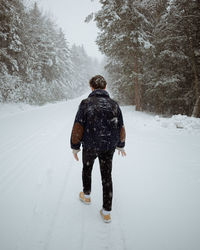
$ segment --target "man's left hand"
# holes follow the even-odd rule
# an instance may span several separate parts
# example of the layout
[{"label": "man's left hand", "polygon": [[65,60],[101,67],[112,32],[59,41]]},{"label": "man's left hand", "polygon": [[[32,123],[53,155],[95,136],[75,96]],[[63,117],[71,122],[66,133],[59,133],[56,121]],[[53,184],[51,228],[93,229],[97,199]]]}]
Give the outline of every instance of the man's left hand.
[{"label": "man's left hand", "polygon": [[126,156],[126,152],[125,152],[124,148],[121,148],[117,147],[118,153],[119,156],[121,153],[122,157]]},{"label": "man's left hand", "polygon": [[74,157],[78,162],[79,160],[78,155],[78,151],[79,153],[80,149],[77,150],[73,149],[72,152],[74,156]]}]

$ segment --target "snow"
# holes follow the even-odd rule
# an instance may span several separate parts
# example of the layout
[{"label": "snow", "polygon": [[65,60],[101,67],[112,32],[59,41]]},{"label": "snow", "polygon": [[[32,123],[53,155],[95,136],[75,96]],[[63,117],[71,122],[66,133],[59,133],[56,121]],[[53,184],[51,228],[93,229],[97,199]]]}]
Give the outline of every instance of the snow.
[{"label": "snow", "polygon": [[4,104],[0,103],[0,119],[8,116],[14,115],[20,113],[24,111],[28,111],[33,109],[37,109],[37,106],[34,106],[36,107],[27,104],[21,103],[6,103]]},{"label": "snow", "polygon": [[0,249],[5,250],[67,250],[98,250],[102,249],[117,250],[178,250],[200,250],[200,241],[199,237],[200,227],[200,153],[200,119],[177,115],[170,118],[164,118],[135,111],[131,106],[122,107],[127,133],[127,140],[126,147],[127,157],[121,157],[115,152],[113,167],[113,177],[114,193],[112,217],[112,224],[105,224],[100,217],[99,211],[102,205],[102,195],[100,175],[97,160],[94,166],[92,188],[92,203],[89,207],[79,202],[78,195],[81,190],[81,153],[79,153],[80,161],[76,162],[73,158],[69,144],[69,139],[76,111],[81,100],[80,98],[74,100],[52,104],[41,107],[33,107],[22,104],[18,105],[10,104],[0,106],[0,236]]},{"label": "snow", "polygon": [[180,115],[175,115],[170,118],[165,118],[157,116],[155,116],[155,120],[161,124],[159,125],[166,128],[177,129],[182,129],[190,131],[192,134],[193,132],[199,134],[200,132],[200,120],[199,118],[189,117],[185,115],[182,115],[178,114]]}]

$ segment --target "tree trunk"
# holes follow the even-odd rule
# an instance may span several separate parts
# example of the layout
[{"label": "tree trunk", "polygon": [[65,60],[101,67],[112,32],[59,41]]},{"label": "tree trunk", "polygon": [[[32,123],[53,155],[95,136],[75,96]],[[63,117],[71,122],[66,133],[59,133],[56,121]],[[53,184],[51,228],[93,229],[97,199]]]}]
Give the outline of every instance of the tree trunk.
[{"label": "tree trunk", "polygon": [[136,59],[135,63],[135,67],[134,71],[136,76],[135,77],[135,99],[136,111],[140,111],[141,109],[141,104],[140,95],[141,97],[140,92],[140,86],[138,78],[138,60]]},{"label": "tree trunk", "polygon": [[200,96],[198,96],[198,98],[196,100],[193,110],[192,116],[195,117],[200,117]]},{"label": "tree trunk", "polygon": [[[196,99],[195,104],[193,108],[193,111],[192,116],[194,117],[198,117],[200,114],[200,95],[200,86],[198,74],[198,67],[197,65],[195,56],[193,43],[192,38],[193,34],[191,34],[190,30],[189,23],[187,23],[187,27],[185,31],[187,38],[190,50],[190,57],[192,65],[192,69],[194,76],[194,85],[195,95]],[[186,9],[184,9],[187,16],[188,15],[189,15]]]},{"label": "tree trunk", "polygon": [[200,97],[199,92],[200,94],[199,87],[199,81],[198,76],[197,67],[196,63],[194,50],[191,38],[188,38],[190,46],[191,52],[192,69],[194,76],[194,85],[196,101],[194,107],[193,106],[193,111],[192,116],[197,117],[198,117],[200,106],[199,108],[200,102]]}]

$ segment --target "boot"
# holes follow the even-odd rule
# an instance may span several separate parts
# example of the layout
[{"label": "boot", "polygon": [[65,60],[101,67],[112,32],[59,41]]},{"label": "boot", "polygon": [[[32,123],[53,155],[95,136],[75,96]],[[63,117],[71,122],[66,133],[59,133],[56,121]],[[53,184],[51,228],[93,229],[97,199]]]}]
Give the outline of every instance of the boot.
[{"label": "boot", "polygon": [[85,204],[89,205],[91,202],[91,198],[89,197],[90,198],[86,198],[84,192],[80,192],[79,197],[81,201]]},{"label": "boot", "polygon": [[111,222],[111,217],[110,213],[106,213],[106,215],[103,209],[101,209],[100,212],[102,218],[105,223],[107,223]]}]

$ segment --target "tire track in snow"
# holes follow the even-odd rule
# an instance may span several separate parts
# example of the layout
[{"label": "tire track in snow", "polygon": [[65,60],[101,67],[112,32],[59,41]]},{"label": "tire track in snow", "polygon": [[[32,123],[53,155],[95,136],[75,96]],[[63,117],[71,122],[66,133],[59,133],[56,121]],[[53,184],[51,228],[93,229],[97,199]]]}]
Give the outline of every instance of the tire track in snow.
[{"label": "tire track in snow", "polygon": [[3,146],[1,146],[0,151],[2,155],[1,154],[0,158],[4,158],[8,156],[6,155],[12,153],[10,152],[17,149],[18,147],[26,145],[31,139],[36,137],[43,131],[45,127],[44,126],[40,126],[39,128],[34,131],[31,135],[23,139],[19,140],[17,140],[21,138],[19,136],[12,139],[7,143],[3,144]]},{"label": "tire track in snow", "polygon": [[[85,224],[85,216],[84,209],[82,209],[82,213],[81,228],[81,236],[80,245],[79,249],[82,250],[83,250],[84,244],[84,238]],[[83,203],[82,205],[84,205]]]},{"label": "tire track in snow", "polygon": [[[51,212],[50,216],[50,223],[46,225],[48,229],[44,228],[45,232],[44,232],[39,235],[36,236],[39,237],[39,243],[37,238],[33,243],[35,247],[32,249],[49,249],[49,247],[54,230],[58,214],[59,214],[59,210],[62,203],[63,197],[65,193],[66,188],[73,164],[71,164],[72,160],[72,158],[70,158],[66,167],[66,171],[64,175],[64,178],[61,184],[61,187],[58,193],[58,199],[54,200],[56,204],[55,208],[53,208],[53,212]],[[38,223],[43,220],[44,213],[44,209],[49,209],[43,206],[46,204],[43,204],[43,199],[47,194],[48,196],[50,191],[47,187],[47,185],[46,178],[47,180],[46,172],[45,172],[41,181],[39,184],[38,194],[37,198],[33,207],[32,217],[29,224],[30,225],[27,229],[27,232],[28,242],[32,242],[32,234],[33,234],[35,230],[33,229],[38,227]],[[58,140],[60,143],[60,138],[63,138],[63,135],[66,134],[66,126],[68,125],[69,121],[68,121],[66,125],[66,122],[60,131],[51,138],[52,142]],[[55,162],[62,164],[63,164],[63,160],[58,159],[60,160]],[[53,150],[52,150],[54,153],[54,143],[51,143]],[[56,161],[56,155],[53,159],[55,158]],[[48,210],[45,212],[49,212]],[[47,150],[46,155],[48,152]],[[49,154],[52,155],[52,153]],[[64,165],[66,165],[65,162]],[[44,236],[41,235],[44,234]],[[50,149],[49,147],[48,150]],[[35,223],[36,220],[36,225]]]},{"label": "tire track in snow", "polygon": [[[99,233],[99,237],[101,244],[100,248],[96,248],[98,249],[113,250],[127,250],[124,235],[124,233],[118,218],[112,216],[112,222],[108,224],[106,224],[102,221],[102,225],[99,230],[98,233]],[[101,218],[99,219],[102,220]]]},{"label": "tire track in snow", "polygon": [[[23,154],[20,158],[17,153],[17,157],[18,156],[17,162],[14,162],[14,168],[9,166],[1,170],[0,185],[0,191],[3,189],[4,192],[8,186],[9,183],[14,183],[16,179],[20,176],[26,171],[30,170],[30,166],[29,166],[32,160],[43,152],[46,147],[50,142],[54,141],[57,136],[62,132],[67,125],[66,122],[60,127],[60,123],[55,123],[52,131],[52,128],[49,130],[47,125],[50,124],[52,126],[52,122],[46,121],[45,125],[40,126],[36,131],[27,138],[21,141],[16,145],[15,145],[1,157],[0,158],[3,158],[2,160],[2,166],[6,164],[4,163],[3,165],[3,159],[4,159],[4,162],[8,161],[7,165],[9,164],[13,165],[12,160],[12,158],[8,158],[7,152],[8,154],[12,153],[9,151],[19,151],[19,154]],[[59,124],[59,130],[56,134],[55,131],[55,126],[56,124],[56,130]],[[3,184],[6,188],[2,188]],[[23,153],[26,152],[26,154]],[[8,184],[5,183],[8,182]],[[11,161],[10,163],[8,162]],[[2,171],[5,170],[4,172]],[[11,179],[10,181],[8,180]]]},{"label": "tire track in snow", "polygon": [[72,158],[70,162],[70,167],[68,167],[66,172],[65,175],[64,181],[62,185],[62,187],[60,191],[56,207],[54,213],[53,213],[49,229],[47,233],[47,236],[45,241],[44,250],[48,250],[49,248],[49,246],[52,236],[55,226],[58,214],[59,214],[59,210],[62,203],[68,181],[72,168],[72,165],[74,164],[71,164],[72,160]]},{"label": "tire track in snow", "polygon": [[[47,163],[45,160],[42,164],[38,162],[43,160],[45,156],[49,157],[48,154],[51,151],[50,156],[50,166],[54,166],[54,172],[58,164],[62,164],[64,157],[65,159],[64,147],[64,143],[67,144],[62,138],[67,138],[67,129],[72,126],[72,121],[69,117],[66,119],[65,114],[70,112],[71,108],[61,106],[62,110],[57,113],[61,113],[53,117],[55,119],[50,118],[44,122],[42,118],[42,126],[34,130],[30,126],[28,132],[26,131],[27,135],[31,129],[34,132],[24,139],[25,136],[21,137],[18,132],[19,136],[12,137],[7,144],[2,144],[1,149],[4,149],[2,157],[4,161],[4,166],[8,165],[11,168],[5,168],[4,176],[1,175],[0,181],[1,181],[0,187],[2,192],[1,194],[6,198],[7,193],[12,187],[12,193],[8,194],[14,202],[16,192],[13,187],[18,185],[19,181],[22,182],[19,189],[15,189],[18,193],[23,187],[25,183],[29,185],[25,178],[32,182],[28,188],[31,192],[30,195],[34,198],[37,193],[35,206],[32,206],[33,209],[32,218],[30,210],[30,224],[26,221],[22,221],[26,229],[21,231],[20,233],[26,236],[23,240],[19,238],[18,243],[16,242],[8,245],[15,244],[15,248],[20,250],[33,249],[48,249],[50,244],[55,225],[68,181],[72,166],[72,158],[70,154],[70,161],[66,167],[68,169],[64,172],[64,167],[59,168],[58,173],[55,175],[59,177],[58,182],[64,179],[64,182],[56,183],[50,183],[46,186],[47,182],[51,181],[49,178],[53,176],[47,176],[49,169],[42,165]],[[56,195],[58,192],[58,200],[55,196],[52,201],[47,203],[52,203],[53,207],[45,207],[46,204],[42,201],[43,195],[47,194],[47,199],[51,198],[51,192],[55,185],[56,187]],[[40,183],[36,186],[37,176],[41,173],[47,177],[40,178]],[[37,168],[33,168],[34,164],[29,164],[36,159],[38,164]],[[62,152],[54,155],[54,152],[58,152],[61,143]],[[37,208],[42,209],[42,213],[37,215]],[[23,204],[18,203],[18,209],[23,208]],[[50,222],[46,220],[47,216],[43,213],[47,212]],[[14,155],[14,159],[8,158],[11,153]],[[33,183],[31,177],[33,171],[34,178]],[[53,147],[57,150],[53,151],[49,148]],[[37,192],[35,193],[37,186],[39,187]],[[40,224],[45,221],[44,225]],[[61,160],[57,157],[61,156]],[[39,169],[40,165],[43,169]],[[38,236],[34,236],[35,232]],[[39,238],[39,246],[37,240]],[[40,225],[43,228],[40,230]],[[59,110],[60,106],[56,109]],[[51,115],[47,117],[52,117],[52,115]],[[37,220],[35,224],[35,219]]]},{"label": "tire track in snow", "polygon": [[[48,117],[46,111],[48,111],[48,107],[44,107],[37,109],[39,110],[26,111],[26,112],[29,116],[29,112],[36,111],[36,119],[33,120],[34,126],[35,127],[33,131],[30,131],[32,133],[31,134],[24,138],[24,131],[20,131],[21,135],[16,135],[18,134],[14,133],[14,137],[10,138],[6,138],[6,142],[0,144],[0,151],[1,153],[0,158],[3,157],[3,158],[8,155],[4,155],[8,153],[9,153],[19,147],[25,145],[29,142],[31,138],[34,138],[40,135],[46,134],[46,132],[50,126],[57,124],[57,117],[56,117],[52,119],[51,116],[52,114],[55,115],[59,114],[60,109],[60,105],[53,107],[56,110],[52,110],[52,112]],[[28,126],[29,131],[32,125],[31,120],[26,119],[22,119],[21,124],[17,125],[21,128],[20,126],[23,126],[26,131],[26,122]],[[44,114],[41,120],[41,113],[39,113],[39,117],[37,117],[37,112],[41,112],[39,111],[44,112]],[[8,133],[7,128],[5,129],[5,124],[3,124],[3,131],[5,130],[6,135]],[[17,114],[14,114],[18,120],[18,115],[24,115],[25,112]],[[13,130],[13,127],[9,127],[9,128]],[[10,125],[10,122],[13,123],[12,119],[9,123]],[[66,107],[66,113],[67,111],[67,105]],[[67,104],[63,104],[61,105],[65,105]]]},{"label": "tire track in snow", "polygon": [[104,224],[104,223],[100,217],[100,214],[99,216],[100,221],[101,219],[102,227],[101,225],[99,233],[99,237],[101,244],[100,249],[104,249],[107,250],[114,249],[110,246],[112,246],[111,237],[111,224],[112,222],[108,224]]},{"label": "tire track in snow", "polygon": [[120,235],[121,235],[120,239],[122,243],[122,248],[123,250],[127,250],[126,243],[125,235],[124,231],[122,227],[122,224],[119,218],[120,218],[120,214],[116,206],[117,221],[118,227],[120,231]]},{"label": "tire track in snow", "polygon": [[[0,192],[2,191],[1,190],[6,191],[7,187],[11,187],[10,183],[14,184],[18,179],[18,177],[21,177],[23,173],[30,171],[32,167],[29,163],[31,163],[34,158],[39,156],[40,155],[45,151],[46,145],[53,141],[55,136],[47,138],[49,139],[47,140],[38,140],[38,138],[41,138],[41,133],[37,132],[39,133],[34,133],[34,135],[31,135],[26,141],[31,143],[32,144],[24,143],[20,149],[20,153],[22,153],[22,157],[18,157],[17,162],[14,162],[15,167],[5,168],[5,172],[1,171],[0,185]],[[44,129],[41,129],[37,131],[44,131]],[[9,158],[8,162],[13,159]],[[26,154],[23,153],[26,152]],[[11,163],[12,165],[12,160]]]},{"label": "tire track in snow", "polygon": [[14,168],[12,167],[4,170],[7,170],[1,175],[0,182],[0,192],[5,194],[5,190],[7,192],[8,190],[17,184],[18,180],[18,178],[24,176],[22,175],[28,172],[30,173],[30,170],[33,170],[31,165],[32,161],[36,156],[37,155],[35,151],[35,153],[33,153],[33,150],[37,144],[33,144],[29,147],[28,148],[26,144],[26,155],[22,156],[14,163],[15,167]]}]

